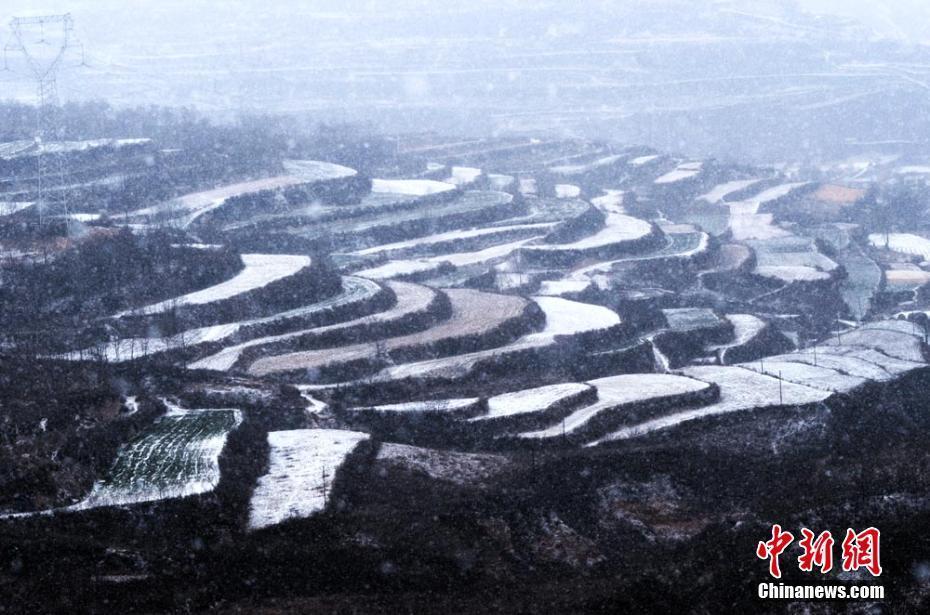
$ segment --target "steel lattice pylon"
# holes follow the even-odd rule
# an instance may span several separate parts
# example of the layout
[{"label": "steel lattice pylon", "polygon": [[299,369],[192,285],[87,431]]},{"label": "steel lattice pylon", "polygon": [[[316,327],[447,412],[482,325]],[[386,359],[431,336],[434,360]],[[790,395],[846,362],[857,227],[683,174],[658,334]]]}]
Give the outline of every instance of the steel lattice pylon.
[{"label": "steel lattice pylon", "polygon": [[[14,17],[10,22],[12,39],[4,48],[4,68],[9,69],[8,54],[14,52],[22,56],[37,86],[36,127],[35,135],[37,168],[36,173],[37,210],[41,224],[48,205],[55,198],[60,200],[62,213],[67,214],[68,206],[66,195],[66,172],[64,155],[51,149],[49,143],[60,141],[63,135],[63,128],[59,112],[57,77],[69,49],[80,48],[83,57],[83,47],[74,35],[74,21],[70,14],[30,17]],[[59,180],[59,194],[54,198],[48,188],[49,179],[56,174]],[[29,39],[29,33],[35,35],[37,30],[40,38],[36,40]]]}]

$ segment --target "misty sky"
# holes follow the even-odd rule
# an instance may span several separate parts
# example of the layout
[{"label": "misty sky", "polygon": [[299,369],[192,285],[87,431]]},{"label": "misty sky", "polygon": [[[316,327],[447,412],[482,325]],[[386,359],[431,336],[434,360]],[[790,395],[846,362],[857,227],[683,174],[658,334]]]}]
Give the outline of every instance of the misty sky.
[{"label": "misty sky", "polygon": [[[321,0],[313,2],[166,0],[4,0],[0,5],[0,42],[10,42],[6,24],[11,16],[71,12],[86,50],[86,67],[75,53],[68,57],[58,83],[62,99],[103,98],[116,105],[189,105],[220,118],[261,111],[297,114],[323,121],[367,122],[391,131],[432,129],[456,134],[549,133],[616,138],[705,153],[769,157],[797,151],[799,136],[818,130],[830,141],[904,138],[910,128],[900,118],[930,118],[923,101],[930,86],[930,47],[914,46],[930,39],[930,4],[923,0],[885,2],[837,0],[708,0],[591,1],[574,3],[554,0]],[[35,100],[35,85],[15,56],[9,72],[0,72],[0,99]],[[870,134],[852,134],[838,109],[858,117],[887,105],[872,122],[855,124]],[[736,123],[744,136],[757,129],[756,138],[721,142],[726,134],[736,134]],[[810,11],[821,11],[832,16],[821,20]],[[777,145],[780,152],[751,150]]]}]

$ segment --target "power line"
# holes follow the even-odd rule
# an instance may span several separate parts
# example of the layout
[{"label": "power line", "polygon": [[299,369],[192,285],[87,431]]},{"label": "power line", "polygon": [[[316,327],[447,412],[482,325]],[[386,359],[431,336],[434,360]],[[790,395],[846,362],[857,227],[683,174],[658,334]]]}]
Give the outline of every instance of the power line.
[{"label": "power line", "polygon": [[62,140],[63,128],[59,112],[57,77],[69,50],[80,49],[82,65],[86,65],[83,46],[74,34],[74,21],[70,14],[30,17],[14,17],[9,23],[12,39],[4,46],[4,69],[9,69],[9,55],[11,51],[23,57],[36,86],[37,96],[35,141],[37,166],[36,189],[37,200],[36,209],[41,223],[50,198],[49,179],[53,174],[58,174],[62,213],[68,214],[66,190],[65,155],[61,152],[55,152],[48,146],[51,141]]}]

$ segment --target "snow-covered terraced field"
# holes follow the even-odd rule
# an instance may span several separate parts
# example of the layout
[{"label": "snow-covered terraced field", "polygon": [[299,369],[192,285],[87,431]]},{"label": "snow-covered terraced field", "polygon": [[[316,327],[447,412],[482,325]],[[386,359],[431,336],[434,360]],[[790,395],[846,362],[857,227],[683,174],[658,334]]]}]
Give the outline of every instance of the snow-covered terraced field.
[{"label": "snow-covered terraced field", "polygon": [[386,211],[377,209],[355,217],[333,220],[322,223],[309,220],[305,223],[286,226],[284,230],[287,234],[307,238],[334,237],[344,246],[343,250],[350,251],[354,248],[369,247],[388,235],[392,241],[458,228],[466,220],[473,220],[472,224],[490,225],[491,220],[513,214],[513,196],[507,193],[481,190],[470,190],[456,193],[453,197],[438,202],[414,201],[415,207]]},{"label": "snow-covered terraced field", "polygon": [[438,292],[427,287],[405,282],[392,281],[385,284],[396,296],[396,304],[387,310],[340,323],[309,329],[304,329],[278,335],[257,338],[225,348],[219,352],[187,365],[189,369],[207,369],[219,371],[229,370],[238,362],[244,351],[250,348],[275,344],[299,338],[303,343],[311,343],[314,339],[337,332],[343,332],[370,327],[374,325],[398,321],[424,313],[436,299]]},{"label": "snow-covered terraced field", "polygon": [[759,179],[748,179],[744,180],[736,180],[723,183],[716,186],[706,193],[698,197],[697,200],[702,200],[712,204],[716,204],[721,202],[729,195],[739,191],[744,190],[759,182]]},{"label": "snow-covered terraced field", "polygon": [[820,252],[812,239],[792,235],[764,240],[747,241],[756,254],[757,262],[755,273],[762,276],[776,278],[786,282],[830,279],[831,273],[838,269],[838,264]]},{"label": "snow-covered terraced field", "polygon": [[685,162],[680,164],[673,170],[657,178],[654,183],[660,185],[672,184],[695,178],[698,176],[702,169],[702,162]]},{"label": "snow-covered terraced field", "polygon": [[639,167],[644,166],[659,159],[661,155],[655,154],[651,154],[632,158],[628,162],[629,166]]},{"label": "snow-covered terraced field", "polygon": [[260,254],[245,254],[241,256],[245,267],[231,279],[208,288],[136,309],[128,310],[115,314],[114,319],[131,315],[149,315],[161,313],[185,305],[201,305],[221,301],[261,288],[279,280],[292,276],[311,265],[310,256],[298,255]]},{"label": "snow-covered terraced field", "polygon": [[406,402],[365,407],[351,408],[349,413],[358,413],[402,416],[405,415],[410,416],[435,415],[462,418],[472,417],[482,412],[484,407],[481,398],[461,398]]},{"label": "snow-covered terraced field", "polygon": [[833,394],[829,391],[782,381],[744,368],[732,366],[697,366],[684,368],[681,372],[686,376],[717,384],[720,390],[720,397],[717,402],[699,407],[671,413],[664,416],[621,428],[607,436],[590,443],[594,445],[614,440],[626,439],[675,426],[685,422],[716,415],[745,410],[783,405],[800,405],[820,402]]},{"label": "snow-covered terraced field", "polygon": [[131,442],[120,449],[116,460],[107,477],[95,484],[90,495],[72,508],[81,509],[115,505],[123,505],[181,497],[208,492],[215,488],[220,478],[218,460],[226,441],[227,435],[240,424],[242,419],[240,411],[232,409],[188,410],[172,407],[169,412]]},{"label": "snow-covered terraced field", "polygon": [[559,437],[585,431],[593,419],[604,413],[622,413],[626,406],[674,399],[675,397],[706,390],[710,387],[709,381],[669,374],[626,374],[589,381],[598,390],[598,401],[574,412],[555,424],[545,429],[518,434],[521,439],[545,439]]},{"label": "snow-covered terraced field", "polygon": [[734,336],[733,340],[725,344],[708,346],[708,350],[717,354],[722,364],[727,364],[727,352],[732,349],[744,346],[758,336],[766,328],[766,323],[756,316],[749,314],[728,314],[724,317],[733,325]]},{"label": "snow-covered terraced field", "polygon": [[719,326],[722,322],[713,310],[706,308],[673,308],[662,310],[663,316],[671,330],[684,332],[712,328]]},{"label": "snow-covered terraced field", "polygon": [[613,189],[606,189],[603,195],[591,199],[591,203],[603,212],[608,213],[624,214],[626,212],[624,204],[625,192],[621,190]]},{"label": "snow-covered terraced field", "polygon": [[461,166],[453,166],[450,170],[451,174],[445,181],[456,186],[465,186],[474,183],[482,175],[482,171],[480,168]]},{"label": "snow-covered terraced field", "polygon": [[631,263],[654,260],[678,258],[687,259],[706,252],[709,244],[709,236],[701,231],[692,233],[669,233],[664,235],[665,245],[659,248],[645,253],[593,264],[574,270],[569,277],[573,280],[585,280],[593,275],[608,274],[615,266]]},{"label": "snow-covered terraced field", "polygon": [[542,223],[498,226],[451,231],[414,239],[375,246],[354,252],[354,254],[361,256],[378,255],[382,254],[391,258],[395,258],[413,253],[435,252],[446,245],[471,239],[492,239],[498,236],[506,238],[521,234],[526,235],[538,235],[552,228],[556,223]]},{"label": "snow-covered terraced field", "polygon": [[453,252],[425,258],[406,260],[392,260],[382,265],[355,272],[360,276],[380,280],[408,277],[418,275],[438,273],[448,267],[464,267],[485,264],[489,265],[508,257],[520,248],[526,246],[529,242],[539,239],[542,235],[491,246],[477,251],[467,252]]},{"label": "snow-covered terraced field", "polygon": [[570,243],[556,244],[537,244],[524,246],[521,251],[531,255],[535,253],[550,254],[576,254],[582,257],[596,255],[605,248],[616,248],[623,249],[626,244],[632,244],[644,239],[653,233],[653,228],[650,223],[624,214],[614,213],[606,213],[605,218],[605,226],[596,233]]},{"label": "snow-covered terraced field", "polygon": [[424,196],[451,191],[456,189],[455,185],[445,182],[421,179],[372,179],[372,193],[395,194],[418,196]]},{"label": "snow-covered terraced field", "polygon": [[556,198],[567,199],[578,198],[581,193],[581,188],[572,184],[557,184],[554,188],[554,194]]},{"label": "snow-covered terraced field", "polygon": [[554,166],[549,169],[550,172],[557,175],[568,176],[582,175],[593,171],[612,166],[621,161],[627,156],[623,154],[613,154],[615,155],[604,156],[590,162],[579,164],[566,164]]},{"label": "snow-covered terraced field", "polygon": [[604,330],[621,323],[620,317],[614,312],[605,307],[573,301],[557,297],[536,296],[532,298],[543,311],[546,317],[546,323],[542,331],[528,334],[504,346],[468,353],[398,365],[386,368],[376,376],[375,380],[393,380],[407,378],[438,378],[450,379],[466,377],[480,362],[501,358],[505,356],[554,345],[557,337]]},{"label": "snow-covered terraced field", "polygon": [[68,353],[62,357],[71,360],[82,360],[88,358],[101,358],[109,362],[117,363],[141,358],[180,348],[188,348],[206,343],[222,341],[234,336],[249,327],[287,321],[293,319],[303,319],[326,310],[333,310],[363,302],[381,292],[381,288],[376,282],[358,277],[346,276],[342,278],[342,291],[324,300],[294,309],[264,317],[241,321],[208,326],[187,330],[169,337],[141,338],[126,338],[113,341],[94,348]]},{"label": "snow-covered terraced field", "polygon": [[283,165],[288,174],[306,182],[316,182],[353,177],[357,175],[357,170],[334,163],[316,160],[284,160]]},{"label": "snow-covered terraced field", "polygon": [[374,280],[384,280],[413,278],[417,276],[436,274],[442,270],[444,263],[422,259],[416,260],[390,260],[382,264],[355,272],[359,276]]},{"label": "snow-covered terraced field", "polygon": [[[388,338],[382,342],[385,352],[429,346],[437,342],[448,342],[492,332],[500,327],[521,317],[528,302],[520,297],[499,295],[464,289],[450,289],[445,291],[452,305],[452,313],[449,319],[426,331],[400,337]],[[317,350],[265,357],[254,362],[249,368],[249,374],[261,376],[279,372],[298,370],[317,369],[324,366],[366,359],[372,357],[372,344],[358,344],[327,350]]]},{"label": "snow-covered terraced field", "polygon": [[369,438],[367,433],[330,429],[302,429],[268,432],[270,462],[268,472],[259,479],[250,502],[249,528],[255,530],[275,525],[289,519],[307,517],[326,509],[336,473],[359,444]]},{"label": "snow-covered terraced field", "polygon": [[873,349],[895,358],[917,363],[925,362],[923,350],[923,337],[914,324],[907,321],[897,320],[885,320],[866,324],[860,327],[825,340],[823,344],[829,346],[856,346]]},{"label": "snow-covered terraced field", "polygon": [[779,356],[773,356],[759,361],[739,364],[738,366],[790,382],[833,392],[848,392],[864,384],[866,379],[851,375],[844,374],[836,370],[823,365],[812,365],[799,362],[785,361]]},{"label": "snow-covered terraced field", "polygon": [[905,372],[922,367],[924,365],[893,358],[873,350],[853,347],[824,347],[816,348],[812,347],[792,353],[770,357],[765,360],[790,361],[825,367],[855,377],[881,382],[890,380]]},{"label": "snow-covered terraced field", "polygon": [[281,190],[315,182],[355,176],[355,170],[335,164],[317,161],[288,161],[288,175],[267,178],[237,183],[186,195],[155,207],[130,212],[130,216],[137,218],[161,214],[165,214],[180,218],[182,227],[188,227],[206,213],[220,207],[232,198],[267,191]]},{"label": "snow-covered terraced field", "polygon": [[512,425],[527,419],[531,422],[546,418],[553,410],[564,409],[564,413],[570,412],[572,407],[588,397],[596,397],[596,391],[590,384],[569,382],[516,391],[494,396],[487,399],[487,413],[468,419],[473,423],[484,425]]},{"label": "snow-covered terraced field", "polygon": [[759,213],[760,207],[788,196],[797,190],[807,185],[807,181],[782,184],[766,189],[752,197],[738,202],[724,203],[729,209],[730,213],[728,225],[734,240],[740,241],[749,240],[762,240],[790,236],[789,232],[775,225],[773,215],[769,213]]},{"label": "snow-covered terraced field", "polygon": [[919,256],[925,260],[930,260],[930,239],[917,235],[909,233],[872,233],[868,238],[871,245],[877,248],[883,248],[904,254]]}]

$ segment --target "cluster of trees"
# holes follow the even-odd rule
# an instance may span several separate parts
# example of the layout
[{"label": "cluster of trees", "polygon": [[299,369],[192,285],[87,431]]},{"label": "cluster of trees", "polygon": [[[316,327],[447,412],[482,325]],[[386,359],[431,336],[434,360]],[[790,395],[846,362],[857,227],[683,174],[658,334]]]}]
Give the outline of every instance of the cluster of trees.
[{"label": "cluster of trees", "polygon": [[11,259],[3,264],[0,291],[0,329],[6,342],[27,353],[47,353],[76,340],[91,329],[91,323],[114,313],[208,286],[229,278],[243,266],[237,253],[227,249],[202,250],[177,246],[178,237],[168,231],[158,231],[136,236],[128,228],[90,237],[52,259],[35,262]]},{"label": "cluster of trees", "polygon": [[[157,200],[198,188],[245,177],[255,177],[281,172],[284,158],[317,158],[353,167],[363,172],[370,171],[393,155],[394,145],[389,139],[372,136],[368,131],[345,125],[317,125],[291,117],[264,115],[243,116],[233,123],[215,123],[191,108],[172,108],[157,106],[114,108],[104,101],[68,102],[56,110],[61,128],[58,138],[65,140],[112,138],[151,138],[163,154],[152,168],[145,186],[134,185],[127,192],[129,198],[138,198],[139,189],[144,187]],[[0,143],[34,138],[35,107],[13,102],[2,102],[0,106]]]}]

